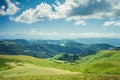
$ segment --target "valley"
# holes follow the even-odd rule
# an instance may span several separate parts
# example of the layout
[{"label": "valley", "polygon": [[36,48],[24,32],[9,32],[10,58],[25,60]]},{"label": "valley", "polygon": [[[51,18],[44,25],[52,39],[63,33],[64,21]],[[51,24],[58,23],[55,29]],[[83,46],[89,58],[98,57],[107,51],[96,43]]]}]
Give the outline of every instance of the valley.
[{"label": "valley", "polygon": [[59,40],[55,41],[47,40],[46,41],[40,40],[30,40],[18,39],[16,40],[1,40],[0,43],[0,79],[3,80],[14,80],[12,79],[19,80],[120,80],[120,47],[118,47],[108,44],[104,43],[94,44],[85,44],[77,42],[65,40]]}]

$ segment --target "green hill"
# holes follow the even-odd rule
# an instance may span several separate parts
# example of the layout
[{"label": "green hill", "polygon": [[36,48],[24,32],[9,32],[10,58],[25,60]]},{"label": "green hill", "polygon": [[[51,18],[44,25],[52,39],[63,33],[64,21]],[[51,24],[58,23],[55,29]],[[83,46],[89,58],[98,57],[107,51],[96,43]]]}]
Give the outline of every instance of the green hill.
[{"label": "green hill", "polygon": [[82,59],[77,62],[80,63],[81,63],[80,66],[81,69],[79,69],[83,72],[88,73],[93,73],[108,74],[120,74],[120,51],[111,50],[108,50],[104,51],[100,51],[95,55],[88,56],[83,58],[80,58]]},{"label": "green hill", "polygon": [[59,61],[55,60],[50,60],[52,61],[45,59],[40,59],[26,56],[18,55],[20,56],[16,55],[18,56],[10,55],[0,55],[0,66],[1,64],[0,68],[1,66],[0,70],[3,70],[9,68],[7,69],[12,68],[14,68],[10,65],[4,64],[7,62],[20,62],[32,64],[43,67],[47,67],[56,68],[67,70],[79,72],[88,73],[96,73],[100,74],[98,73],[105,74],[120,74],[120,51],[110,50],[104,50],[106,51],[101,51],[94,55],[87,56],[85,57],[81,57],[80,60],[76,61],[73,63]]},{"label": "green hill", "polygon": [[[14,80],[12,79],[18,80],[26,80],[26,79],[27,78],[27,80],[28,80],[32,78],[32,77],[31,76],[35,77],[36,75],[37,77],[33,79],[36,80],[37,80],[38,76],[44,76],[45,79],[47,76],[56,75],[54,76],[61,75],[74,75],[81,74],[77,72],[73,72],[66,70],[58,69],[53,67],[53,66],[57,66],[55,65],[60,66],[56,64],[58,63],[55,63],[47,60],[34,58],[33,57],[25,56],[19,55],[21,56],[15,56],[11,55],[13,56],[7,55],[0,55],[0,79],[7,80]],[[23,79],[22,79],[24,76],[25,77],[25,78]],[[30,76],[31,78],[29,78]],[[48,79],[50,80],[50,78]],[[26,77],[25,76],[28,76]]]},{"label": "green hill", "polygon": [[34,41],[20,40],[22,39],[18,40],[20,39],[16,40],[1,40],[0,43],[0,54],[16,55],[26,55],[35,57],[40,58],[51,58],[57,54],[61,53],[74,54],[81,56],[86,56],[91,54],[95,54],[97,51],[111,49],[109,48],[113,48],[115,47],[107,44],[95,44],[89,45],[73,42],[66,41],[64,42],[59,42],[59,40],[57,44],[57,41],[55,44],[53,40],[50,44],[49,41],[48,39],[48,41],[44,43],[43,41],[37,41],[39,42]]},{"label": "green hill", "polygon": [[120,80],[120,51],[110,50],[106,50],[104,51],[99,51],[97,54],[84,57],[81,57],[80,60],[79,60],[75,62],[74,63],[54,60],[45,59],[41,59],[27,56],[17,55],[0,55],[0,79],[7,80],[14,80],[12,79],[19,80],[31,80],[29,79],[38,80],[89,80]]}]

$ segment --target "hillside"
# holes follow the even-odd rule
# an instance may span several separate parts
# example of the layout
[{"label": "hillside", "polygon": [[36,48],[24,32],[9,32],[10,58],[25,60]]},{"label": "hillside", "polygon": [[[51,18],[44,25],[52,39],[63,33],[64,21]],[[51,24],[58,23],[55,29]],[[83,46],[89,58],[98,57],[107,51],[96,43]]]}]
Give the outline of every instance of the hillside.
[{"label": "hillside", "polygon": [[0,70],[2,70],[14,68],[13,66],[6,64],[6,62],[20,62],[32,64],[43,67],[47,67],[56,68],[67,70],[78,72],[88,73],[107,74],[120,74],[120,61],[119,63],[120,59],[120,51],[108,50],[106,51],[101,51],[94,55],[87,56],[85,57],[81,57],[80,60],[77,61],[73,63],[59,61],[53,60],[51,61],[43,59],[39,59],[25,56],[14,56],[10,55],[12,56],[2,55],[0,57],[0,61],[1,63]]},{"label": "hillside", "polygon": [[[72,65],[71,69],[69,70],[74,71],[86,73],[101,74],[120,74],[120,51],[118,50],[102,50],[104,51],[100,51],[93,55],[89,55],[85,57],[79,57],[79,60],[75,61]],[[64,55],[58,54],[60,55],[56,55],[56,56],[52,58],[59,60],[62,58],[64,61],[64,59],[67,60],[67,59]],[[70,57],[70,61],[72,58],[73,57]]]},{"label": "hillside", "polygon": [[76,62],[81,63],[80,66],[81,69],[79,69],[83,72],[88,73],[93,73],[108,74],[120,74],[120,51],[112,50],[108,50],[104,51],[100,51],[95,55],[93,55],[81,58],[79,61]]},{"label": "hillside", "polygon": [[[60,75],[76,75],[81,73],[68,71],[67,70],[63,70],[52,67],[53,66],[57,64],[46,60],[40,59],[35,58],[27,56],[16,56],[4,55],[0,55],[0,79],[11,80],[13,80],[14,77],[16,80],[21,80],[21,78],[26,76],[28,76],[22,80],[26,80],[26,78],[28,78],[27,80],[31,79],[27,77],[30,76],[29,77],[33,76],[33,77],[37,76],[41,76],[45,75],[43,76],[57,75],[55,76]],[[35,77],[34,79],[36,79]],[[43,67],[40,67],[41,66]],[[18,77],[20,78],[17,78]]]},{"label": "hillside", "polygon": [[[79,60],[75,62],[74,63],[54,60],[40,59],[27,56],[23,56],[21,55],[17,56],[11,55],[0,55],[0,78],[5,79],[12,80],[14,76],[15,77],[19,80],[18,78],[25,78],[26,75],[28,79],[27,80],[31,79],[28,76],[32,75],[33,77],[37,76],[38,79],[42,77],[42,79],[45,79],[45,76],[50,75],[47,77],[51,78],[53,74],[55,76],[56,76],[55,78],[61,78],[60,80],[67,78],[64,80],[69,80],[69,78],[64,75],[69,76],[71,75],[73,80],[75,79],[73,78],[77,78],[76,80],[82,79],[83,80],[84,80],[82,76],[89,76],[85,78],[90,78],[90,80],[94,79],[92,78],[97,78],[93,80],[98,80],[98,78],[102,76],[103,77],[99,80],[108,80],[112,79],[115,80],[119,80],[120,78],[120,61],[120,51],[112,50],[108,50],[104,51],[100,51],[96,54],[94,55],[90,55],[85,57],[81,57],[80,60]],[[90,75],[94,75],[94,77],[90,77]],[[46,79],[49,80],[51,79]],[[52,75],[51,73],[52,71]],[[56,80],[58,79],[54,79]],[[59,76],[60,75],[62,76]]]},{"label": "hillside", "polygon": [[40,41],[35,40],[37,41],[28,40],[30,41],[18,39],[16,40],[4,40],[0,41],[0,54],[1,54],[5,53],[3,54],[16,55],[26,55],[35,57],[40,58],[50,58],[56,55],[57,54],[61,53],[74,54],[80,56],[85,56],[89,55],[94,54],[98,51],[102,50],[106,50],[112,48],[113,48],[115,47],[108,44],[93,44],[89,45],[80,43],[65,41],[57,41],[56,43],[53,41],[48,41],[50,40],[43,42],[45,41],[42,41],[38,40]]}]

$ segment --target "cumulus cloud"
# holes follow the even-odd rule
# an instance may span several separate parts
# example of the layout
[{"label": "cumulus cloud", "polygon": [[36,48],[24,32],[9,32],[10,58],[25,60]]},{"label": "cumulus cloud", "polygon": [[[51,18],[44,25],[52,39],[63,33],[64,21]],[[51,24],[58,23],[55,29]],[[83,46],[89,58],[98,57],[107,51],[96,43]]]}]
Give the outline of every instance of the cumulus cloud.
[{"label": "cumulus cloud", "polygon": [[19,16],[15,18],[14,17],[14,21],[18,22],[29,23],[34,23],[34,22],[43,20],[47,19],[52,20],[53,19],[57,19],[66,18],[67,16],[67,12],[72,9],[71,5],[76,5],[71,1],[73,0],[65,0],[67,1],[63,4],[62,4],[58,1],[55,2],[57,3],[52,5],[52,6],[46,3],[42,3],[36,6],[36,8],[32,9],[34,8],[31,8],[25,11]]},{"label": "cumulus cloud", "polygon": [[106,12],[110,10],[111,9],[111,5],[105,0],[98,0],[100,1],[96,0],[88,0],[87,5],[79,5],[76,7],[72,7],[74,8],[70,11],[70,15],[73,16],[81,15],[82,16],[95,14],[97,11],[97,13],[100,12]]},{"label": "cumulus cloud", "polygon": [[52,8],[49,4],[43,3],[39,4],[41,5],[36,6],[36,8],[35,9],[31,8],[25,11],[19,16],[14,19],[16,22],[29,23],[34,23],[34,22],[46,19],[48,19],[52,18],[53,15],[54,17],[54,13],[52,12]]},{"label": "cumulus cloud", "polygon": [[118,21],[106,21],[103,26],[120,26],[120,20]]},{"label": "cumulus cloud", "polygon": [[62,5],[61,3],[57,1],[57,3],[53,5],[53,7],[55,10],[57,16],[60,16],[57,18],[61,17],[59,18],[64,18],[68,17],[69,12],[73,9],[72,8],[77,6],[77,4],[73,1],[75,0],[65,0],[65,1]]},{"label": "cumulus cloud", "polygon": [[68,21],[74,20],[75,21],[75,25],[86,25],[86,24],[85,20],[88,19],[98,19],[107,18],[109,19],[120,16],[120,1],[116,0],[112,1],[114,0],[66,0],[62,3],[58,0],[56,0],[55,3],[56,4],[50,5],[46,3],[42,3],[36,6],[36,8],[31,8],[25,11],[20,15],[14,18],[13,20],[17,22],[28,23],[32,23],[43,20],[48,19],[48,20],[59,19],[66,19],[64,20]]},{"label": "cumulus cloud", "polygon": [[[1,6],[0,11],[0,15],[4,15],[2,16],[7,15],[14,15],[18,10],[19,12],[19,8],[15,5],[17,4],[15,4],[9,0],[6,0],[7,5],[7,9],[5,11],[6,6],[4,5]],[[17,3],[18,3],[18,2],[17,1]]]}]

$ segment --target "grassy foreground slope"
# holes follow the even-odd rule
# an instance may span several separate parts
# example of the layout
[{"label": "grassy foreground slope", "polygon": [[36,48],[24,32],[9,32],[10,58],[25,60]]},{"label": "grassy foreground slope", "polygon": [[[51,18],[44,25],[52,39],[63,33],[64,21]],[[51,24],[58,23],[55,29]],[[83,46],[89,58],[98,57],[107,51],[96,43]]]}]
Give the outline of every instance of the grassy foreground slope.
[{"label": "grassy foreground slope", "polygon": [[75,67],[72,65],[69,64],[71,63],[65,63],[62,61],[63,62],[59,61],[61,62],[54,60],[56,61],[50,61],[45,59],[41,59],[28,56],[18,55],[0,55],[0,63],[1,67],[0,65],[0,71],[13,68],[15,67],[5,63],[10,62],[20,63],[19,62],[23,63],[27,63],[42,67],[53,68],[57,68],[67,70],[71,70]]},{"label": "grassy foreground slope", "polygon": [[120,80],[120,51],[111,50],[107,50],[105,51],[101,51],[96,54],[97,55],[92,55],[85,57],[81,58],[78,62],[77,60],[76,63],[64,63],[64,61],[59,61],[55,60],[51,61],[43,59],[33,58],[34,57],[25,56],[19,55],[21,56],[5,55],[0,55],[0,79],[5,80]]},{"label": "grassy foreground slope", "polygon": [[78,63],[82,63],[80,65],[81,70],[80,68],[81,73],[82,72],[87,73],[93,73],[97,74],[95,73],[100,74],[120,74],[120,51],[111,50],[108,50],[104,51],[100,51],[95,55],[93,55],[85,57],[78,61]]},{"label": "grassy foreground slope", "polygon": [[7,77],[22,76],[29,76],[27,75],[32,76],[33,76],[37,75],[35,76],[40,75],[59,75],[63,74],[61,75],[68,74],[80,74],[76,72],[66,71],[68,70],[62,70],[54,68],[47,68],[41,67],[26,63],[20,63],[8,62],[7,64],[14,66],[15,68],[7,70],[2,71],[0,72],[0,76]]},{"label": "grassy foreground slope", "polygon": [[[27,56],[16,56],[4,55],[0,55],[0,80],[2,79],[3,80],[31,80],[29,79],[38,80],[40,79],[45,80],[46,77],[46,80],[48,76],[49,77],[48,80],[51,80],[50,76],[67,75],[74,75],[81,74],[77,72],[73,72],[65,70],[54,68],[55,66],[59,66],[61,65],[56,65],[59,63],[54,63],[54,62],[42,59],[39,59]],[[40,67],[41,66],[43,67]],[[47,67],[49,68],[46,68]]]}]

